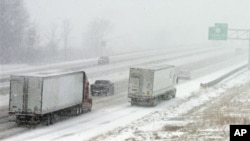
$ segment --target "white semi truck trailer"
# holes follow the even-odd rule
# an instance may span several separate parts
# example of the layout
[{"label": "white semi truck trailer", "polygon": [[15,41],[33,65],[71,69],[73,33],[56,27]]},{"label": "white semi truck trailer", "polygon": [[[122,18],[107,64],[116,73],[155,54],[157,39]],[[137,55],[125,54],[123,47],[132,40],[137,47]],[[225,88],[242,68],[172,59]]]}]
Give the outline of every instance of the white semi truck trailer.
[{"label": "white semi truck trailer", "polygon": [[176,93],[176,89],[175,86],[177,77],[176,74],[175,68],[174,66],[166,65],[162,66],[158,65],[144,65],[146,66],[132,67],[130,69],[129,76],[128,93],[128,97],[131,103],[131,105],[139,105],[156,106],[160,100],[167,100],[175,97]]},{"label": "white semi truck trailer", "polygon": [[42,122],[48,125],[53,124],[58,117],[62,116],[66,116],[77,115],[82,113],[86,111],[90,111],[92,107],[92,99],[89,93],[89,84],[86,73],[83,71],[76,71],[78,72],[56,73],[28,73],[16,75],[12,75],[10,81],[10,86],[9,109],[9,115],[16,115],[16,123],[19,125],[25,124],[26,125],[35,125]]}]

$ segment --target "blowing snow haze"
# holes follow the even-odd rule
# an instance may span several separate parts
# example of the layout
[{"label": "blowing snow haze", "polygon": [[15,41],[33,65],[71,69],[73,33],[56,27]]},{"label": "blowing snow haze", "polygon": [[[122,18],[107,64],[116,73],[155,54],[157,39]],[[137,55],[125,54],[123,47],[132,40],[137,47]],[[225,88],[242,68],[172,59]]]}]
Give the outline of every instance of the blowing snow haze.
[{"label": "blowing snow haze", "polygon": [[[145,50],[172,47],[179,45],[183,45],[205,43],[209,43],[208,38],[208,27],[214,25],[214,23],[227,23],[230,28],[236,28],[249,29],[250,21],[250,4],[249,0],[187,0],[189,1],[181,0],[24,0],[24,4],[29,17],[29,21],[34,28],[39,38],[36,45],[39,50],[40,56],[58,51],[58,58],[53,60],[66,58],[68,60],[74,59],[74,56],[96,57],[102,55],[111,55],[138,50]],[[80,51],[72,51],[72,49],[80,49]],[[47,47],[51,51],[46,51]],[[45,53],[40,53],[43,49]],[[89,52],[84,54],[79,52]]]},{"label": "blowing snow haze", "polygon": [[[247,32],[244,39],[248,39],[250,34],[250,0],[0,0],[0,141],[24,141],[28,140],[41,141],[47,140],[68,141],[134,141],[169,140],[173,141],[210,140],[222,141],[229,140],[232,125],[242,125],[250,124],[250,68],[247,64],[250,60],[249,40],[233,40],[230,34],[233,29],[243,29]],[[243,35],[238,32],[233,35]]]},{"label": "blowing snow haze", "polygon": [[[50,24],[55,24],[59,26],[64,19],[68,19],[72,25],[72,29],[74,33],[74,40],[82,38],[82,34],[87,31],[88,26],[94,19],[104,19],[110,22],[112,29],[106,38],[109,45],[117,49],[124,49],[137,47],[144,48],[154,48],[154,44],[162,40],[166,43],[179,44],[194,43],[207,41],[207,28],[217,22],[228,23],[230,27],[239,28],[249,28],[250,22],[249,23],[250,15],[248,11],[250,7],[250,2],[247,0],[201,0],[149,0],[90,0],[26,0],[27,5],[33,20],[39,24],[41,28],[49,28]],[[81,41],[74,44],[76,46],[80,46]]]}]

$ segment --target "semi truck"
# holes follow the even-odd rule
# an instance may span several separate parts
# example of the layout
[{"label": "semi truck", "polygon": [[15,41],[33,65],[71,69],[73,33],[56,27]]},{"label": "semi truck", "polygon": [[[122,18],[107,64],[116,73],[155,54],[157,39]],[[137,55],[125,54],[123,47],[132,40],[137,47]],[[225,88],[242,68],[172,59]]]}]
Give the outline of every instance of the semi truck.
[{"label": "semi truck", "polygon": [[132,105],[139,105],[156,106],[160,100],[167,100],[175,97],[176,93],[176,89],[175,86],[177,78],[176,74],[175,67],[170,65],[143,65],[145,66],[131,67],[129,73],[128,93],[128,97],[131,104]]},{"label": "semi truck", "polygon": [[79,71],[75,72],[49,73],[29,73],[23,74],[11,75],[10,84],[9,109],[9,115],[15,116],[15,120],[18,125],[36,125],[40,123],[47,125],[53,124],[58,118],[78,115],[91,110],[92,106],[92,99],[89,93],[89,84],[87,76],[84,71]]}]

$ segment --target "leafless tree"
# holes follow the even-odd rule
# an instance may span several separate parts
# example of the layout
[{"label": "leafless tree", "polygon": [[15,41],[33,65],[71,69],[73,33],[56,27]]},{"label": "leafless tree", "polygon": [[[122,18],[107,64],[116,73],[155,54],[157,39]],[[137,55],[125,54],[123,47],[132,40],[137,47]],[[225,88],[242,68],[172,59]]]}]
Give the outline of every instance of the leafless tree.
[{"label": "leafless tree", "polygon": [[67,50],[68,46],[69,38],[71,31],[70,23],[69,20],[64,20],[63,23],[62,35],[64,48],[64,59],[66,60],[68,58],[67,55]]},{"label": "leafless tree", "polygon": [[26,10],[24,4],[23,0],[0,0],[0,53],[0,63],[9,63],[14,61],[18,61],[24,55],[22,55],[24,48],[24,39],[27,29],[29,23],[28,20],[28,15]]},{"label": "leafless tree", "polygon": [[59,42],[60,40],[58,34],[58,26],[56,24],[52,24],[49,31],[48,31],[46,36],[47,40],[47,44],[45,45],[44,58],[47,61],[55,61],[56,57],[57,59],[58,53]]},{"label": "leafless tree", "polygon": [[37,25],[34,23],[32,23],[28,29],[27,33],[26,42],[26,47],[27,45],[26,49],[27,55],[25,55],[29,58],[27,58],[28,60],[26,61],[30,60],[33,60],[36,55],[36,52],[35,51],[39,45],[40,41],[40,36],[37,29]]},{"label": "leafless tree", "polygon": [[104,19],[94,19],[89,25],[89,27],[86,35],[85,38],[88,48],[88,50],[91,50],[95,52],[95,56],[101,56],[103,52],[103,47],[107,46],[106,45],[106,42],[105,37],[110,33],[112,29],[112,25],[111,24],[108,20]]}]

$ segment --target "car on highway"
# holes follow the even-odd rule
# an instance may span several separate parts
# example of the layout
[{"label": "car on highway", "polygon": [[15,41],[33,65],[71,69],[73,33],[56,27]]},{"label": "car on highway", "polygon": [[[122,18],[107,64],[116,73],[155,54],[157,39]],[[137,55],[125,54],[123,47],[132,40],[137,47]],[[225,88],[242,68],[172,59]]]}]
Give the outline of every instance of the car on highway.
[{"label": "car on highway", "polygon": [[96,80],[95,83],[90,85],[91,93],[92,96],[101,96],[114,95],[114,83],[109,80]]},{"label": "car on highway", "polygon": [[109,64],[110,60],[109,62],[109,57],[107,56],[101,56],[103,57],[99,57],[98,60],[98,64]]}]

